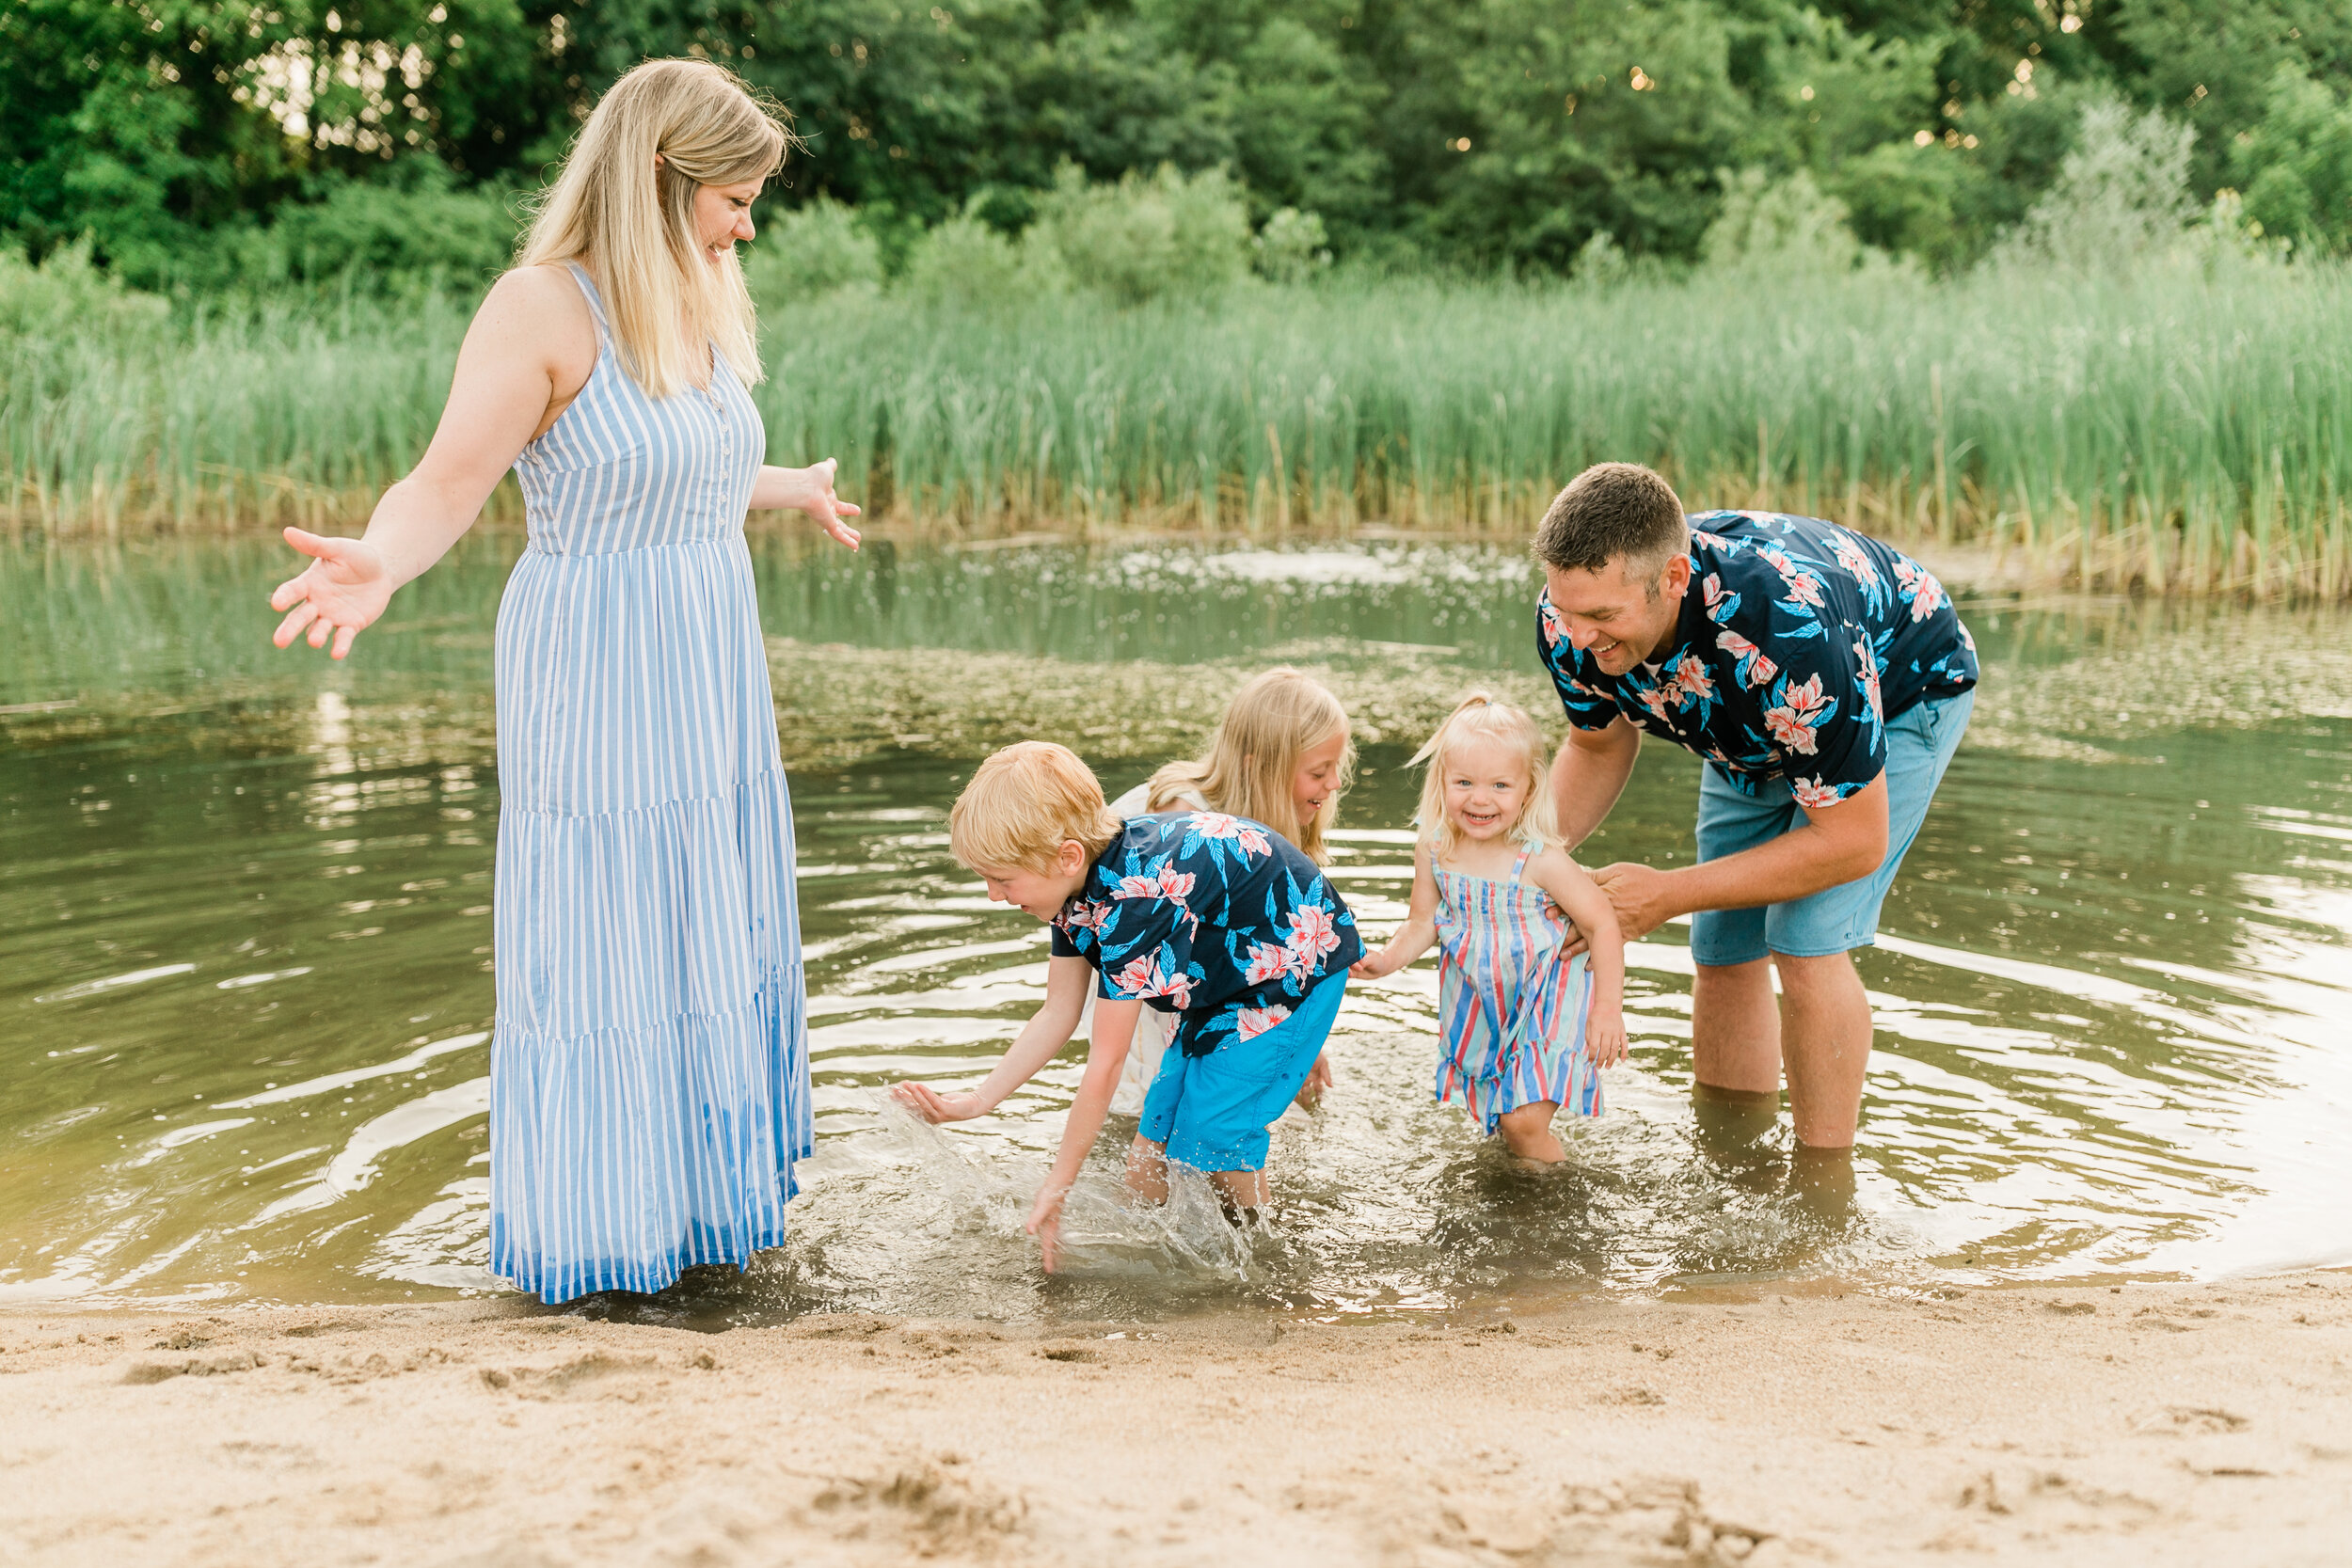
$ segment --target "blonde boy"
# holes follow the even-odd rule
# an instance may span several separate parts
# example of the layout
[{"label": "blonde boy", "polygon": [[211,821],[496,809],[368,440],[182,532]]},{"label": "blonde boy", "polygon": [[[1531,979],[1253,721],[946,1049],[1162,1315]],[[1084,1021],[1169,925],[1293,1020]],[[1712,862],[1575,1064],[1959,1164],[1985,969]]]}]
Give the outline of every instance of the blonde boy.
[{"label": "blonde boy", "polygon": [[1077,1025],[1091,974],[1100,983],[1088,1061],[1055,1164],[1028,1219],[1049,1273],[1056,1266],[1061,1206],[1101,1129],[1142,1006],[1178,1015],[1175,1039],[1150,1088],[1127,1167],[1129,1188],[1152,1202],[1165,1200],[1168,1161],[1209,1172],[1228,1205],[1243,1212],[1264,1205],[1267,1133],[1322,1053],[1351,965],[1362,953],[1352,915],[1311,861],[1264,824],[1216,812],[1181,810],[1121,818],[1108,810],[1094,774],[1070,750],[1046,742],[1024,742],[998,752],[982,763],[950,812],[951,847],[958,860],[982,877],[991,898],[1018,908],[1054,927],[1046,1002],[977,1089],[943,1094],[912,1081],[894,1091],[905,1105],[934,1123],[985,1115],[1060,1052]]}]

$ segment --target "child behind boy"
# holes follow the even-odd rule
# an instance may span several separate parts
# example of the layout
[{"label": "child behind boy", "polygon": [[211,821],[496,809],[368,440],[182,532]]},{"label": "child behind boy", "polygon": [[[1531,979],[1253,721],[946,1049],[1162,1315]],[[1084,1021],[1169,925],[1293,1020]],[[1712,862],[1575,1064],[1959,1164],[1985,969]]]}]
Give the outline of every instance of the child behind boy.
[{"label": "child behind boy", "polygon": [[1165,1201],[1168,1161],[1207,1172],[1230,1209],[1243,1214],[1264,1205],[1267,1133],[1316,1062],[1337,1012],[1349,968],[1362,954],[1352,915],[1311,861],[1281,835],[1252,820],[1214,812],[1168,811],[1122,819],[1108,810],[1093,773],[1066,747],[1027,741],[999,751],[980,765],[950,812],[950,844],[957,860],[982,877],[991,899],[1013,905],[1054,927],[1045,1003],[977,1090],[943,1094],[911,1081],[893,1091],[902,1103],[933,1123],[985,1115],[1057,1054],[1075,1029],[1092,974],[1100,986],[1088,1060],[1055,1164],[1028,1217],[1048,1272],[1055,1268],[1060,1209],[1104,1121],[1141,1007],[1178,1014],[1176,1037],[1150,1087],[1127,1167],[1130,1189],[1150,1201]]}]

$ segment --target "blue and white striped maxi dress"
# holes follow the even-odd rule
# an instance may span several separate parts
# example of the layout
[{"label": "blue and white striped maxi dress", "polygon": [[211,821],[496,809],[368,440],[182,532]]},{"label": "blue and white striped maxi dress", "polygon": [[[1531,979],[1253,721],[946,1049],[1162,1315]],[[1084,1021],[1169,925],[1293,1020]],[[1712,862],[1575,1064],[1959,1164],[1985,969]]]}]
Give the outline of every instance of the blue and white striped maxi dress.
[{"label": "blue and white striped maxi dress", "polygon": [[743,1261],[783,1240],[794,1161],[810,1152],[811,1122],[791,818],[743,523],[766,439],[751,397],[717,355],[710,385],[653,402],[621,367],[601,301],[584,272],[573,267],[599,330],[599,359],[579,395],[516,461],[530,538],[501,596],[496,643],[500,818],[495,892],[496,1009],[490,1092],[491,1270],[552,1305],[598,1290],[659,1291],[691,1264]]},{"label": "blue and white striped maxi dress", "polygon": [[1584,956],[1561,956],[1570,927],[1544,890],[1522,879],[1533,852],[1522,847],[1507,880],[1470,876],[1432,863],[1438,897],[1435,922],[1440,951],[1440,1054],[1435,1086],[1438,1101],[1462,1103],[1490,1136],[1503,1113],[1547,1100],[1574,1115],[1596,1116],[1602,1110],[1602,1080],[1584,1050],[1591,987]]}]

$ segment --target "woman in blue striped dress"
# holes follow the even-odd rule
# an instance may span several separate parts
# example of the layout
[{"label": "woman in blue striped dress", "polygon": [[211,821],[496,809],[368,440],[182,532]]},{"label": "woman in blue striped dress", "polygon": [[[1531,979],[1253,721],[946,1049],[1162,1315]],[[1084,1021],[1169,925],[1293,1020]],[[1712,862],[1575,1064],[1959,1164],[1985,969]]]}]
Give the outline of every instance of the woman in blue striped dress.
[{"label": "woman in blue striped dress", "polygon": [[747,508],[798,508],[854,549],[830,460],[806,470],[763,467],[764,433],[746,387],[763,376],[734,244],[753,237],[748,209],[790,142],[779,115],[717,65],[678,59],[644,64],[618,81],[593,112],[524,245],[520,263],[494,286],[467,335],[440,428],[416,470],[388,491],[358,541],[285,531],[311,564],[275,593],[279,647],[300,637],[342,658],[399,586],[425,571],[464,533],[508,467],[519,476],[531,538],[503,594],[496,630],[501,818],[495,897],[497,1006],[491,1072],[491,1269],[552,1304],[601,1290],[658,1291],[694,1263],[739,1263],[782,1240],[794,1161],[809,1152],[811,1127],[791,821],[743,526]]},{"label": "woman in blue striped dress", "polygon": [[[1382,949],[1359,960],[1350,973],[1372,979],[1403,968],[1433,943],[1440,948],[1438,1101],[1463,1104],[1486,1136],[1500,1135],[1513,1155],[1550,1164],[1566,1157],[1549,1126],[1559,1111],[1596,1117],[1602,1107],[1598,1069],[1625,1059],[1623,945],[1609,899],[1553,840],[1548,746],[1530,715],[1480,692],[1466,698],[1412,761],[1428,765],[1417,822],[1414,886],[1406,919]],[[1590,963],[1566,955],[1571,921],[1586,941]]]}]

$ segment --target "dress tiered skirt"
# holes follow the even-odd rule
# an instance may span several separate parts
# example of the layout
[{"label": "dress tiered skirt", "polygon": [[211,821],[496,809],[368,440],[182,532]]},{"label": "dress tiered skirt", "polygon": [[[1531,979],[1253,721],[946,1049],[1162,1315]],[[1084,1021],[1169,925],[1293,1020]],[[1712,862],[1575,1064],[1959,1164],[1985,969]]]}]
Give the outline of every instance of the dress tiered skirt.
[{"label": "dress tiered skirt", "polygon": [[809,1154],[812,1134],[791,818],[747,556],[739,535],[599,554],[525,551],[501,606],[498,664],[501,803],[495,893],[498,1010],[492,1054],[490,1269],[552,1304],[603,1290],[660,1291],[691,1264],[742,1262],[783,1241],[794,1162]]}]

